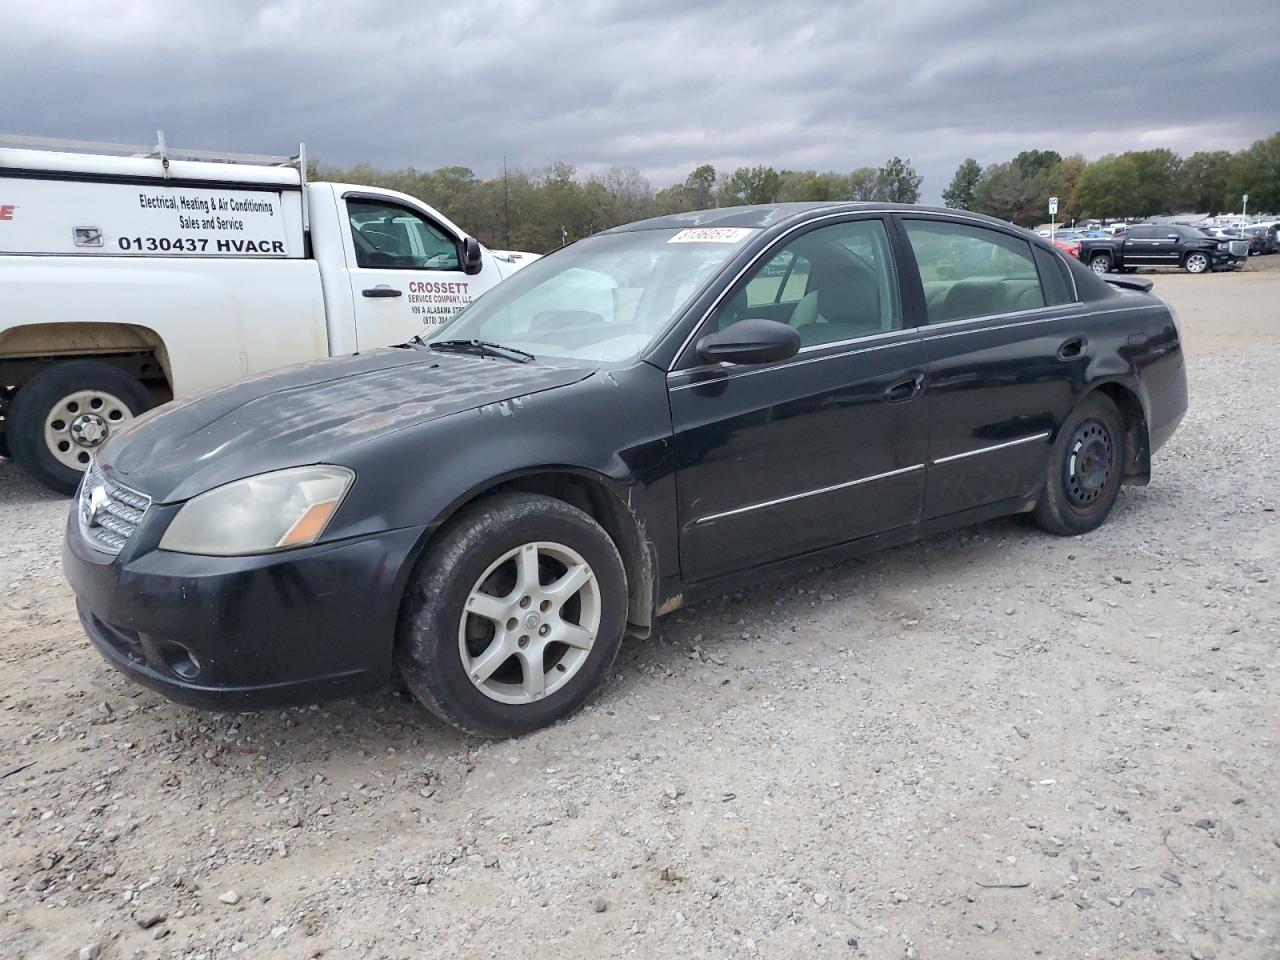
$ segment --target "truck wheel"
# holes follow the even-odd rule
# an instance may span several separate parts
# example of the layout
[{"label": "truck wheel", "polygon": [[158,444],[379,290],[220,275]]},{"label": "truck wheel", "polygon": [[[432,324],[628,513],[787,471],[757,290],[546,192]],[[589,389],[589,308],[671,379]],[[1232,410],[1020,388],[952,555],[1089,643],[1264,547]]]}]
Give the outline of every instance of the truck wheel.
[{"label": "truck wheel", "polygon": [[117,428],[152,406],[151,396],[142,383],[115,366],[97,361],[75,360],[57,363],[43,371],[19,389],[7,414],[8,436],[14,458],[35,480],[60,493],[73,494],[93,453]]},{"label": "truck wheel", "polygon": [[1111,256],[1104,253],[1094,255],[1089,262],[1090,268],[1097,274],[1102,275],[1111,271],[1113,263]]},{"label": "truck wheel", "polygon": [[603,681],[618,651],[625,626],[628,602],[625,570],[613,541],[589,515],[562,501],[542,495],[504,494],[481,500],[458,516],[429,548],[412,575],[401,610],[396,656],[401,675],[416,698],[441,719],[466,731],[494,737],[512,737],[549,724],[580,708]]},{"label": "truck wheel", "polygon": [[1193,274],[1199,274],[1204,272],[1209,268],[1210,264],[1209,258],[1206,254],[1199,252],[1191,252],[1186,257],[1184,261],[1184,267],[1187,272]]}]

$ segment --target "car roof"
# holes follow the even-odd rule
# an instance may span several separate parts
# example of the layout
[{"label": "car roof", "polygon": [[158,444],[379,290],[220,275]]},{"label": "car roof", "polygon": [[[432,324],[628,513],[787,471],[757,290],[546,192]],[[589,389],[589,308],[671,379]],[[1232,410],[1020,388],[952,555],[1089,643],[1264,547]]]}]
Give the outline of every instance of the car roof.
[{"label": "car roof", "polygon": [[1008,230],[1011,225],[1004,221],[958,209],[898,203],[851,201],[820,201],[816,202],[787,202],[714,208],[678,213],[652,218],[618,226],[603,232],[616,233],[661,229],[684,229],[696,227],[734,227],[763,229],[793,219],[805,219],[806,215],[818,212],[893,212],[938,213],[982,221]]}]

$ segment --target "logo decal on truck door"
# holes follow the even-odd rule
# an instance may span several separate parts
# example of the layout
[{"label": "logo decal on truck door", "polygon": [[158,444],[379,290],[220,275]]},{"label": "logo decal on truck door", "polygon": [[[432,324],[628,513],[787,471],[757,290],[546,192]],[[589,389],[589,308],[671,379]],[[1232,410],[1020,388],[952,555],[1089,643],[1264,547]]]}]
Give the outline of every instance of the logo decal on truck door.
[{"label": "logo decal on truck door", "polygon": [[73,232],[74,242],[77,247],[101,247],[103,243],[102,233],[100,229],[96,227],[74,227]]},{"label": "logo decal on truck door", "polygon": [[0,221],[10,221],[14,219],[14,214],[16,210],[16,206],[11,204],[5,205],[0,203]]}]

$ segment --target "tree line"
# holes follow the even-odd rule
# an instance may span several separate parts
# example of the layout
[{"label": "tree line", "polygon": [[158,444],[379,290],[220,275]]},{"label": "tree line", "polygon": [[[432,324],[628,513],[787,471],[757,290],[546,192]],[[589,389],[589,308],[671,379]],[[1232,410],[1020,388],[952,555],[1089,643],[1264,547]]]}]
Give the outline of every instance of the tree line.
[{"label": "tree line", "polygon": [[1078,155],[1063,156],[1052,150],[1025,150],[1009,161],[981,167],[974,157],[963,160],[942,197],[947,206],[982,213],[1029,227],[1047,221],[1047,198],[1059,197],[1058,220],[1065,223],[1084,217],[1137,218],[1184,212],[1215,214],[1240,211],[1242,195],[1249,194],[1249,210],[1280,213],[1280,131],[1237,152],[1204,150],[1184,157],[1162,148],[1107,155],[1091,162]]},{"label": "tree line", "polygon": [[[572,164],[558,162],[537,170],[512,170],[486,180],[467,167],[453,166],[430,170],[381,170],[364,163],[348,168],[313,163],[310,178],[386,187],[424,199],[492,248],[544,252],[612,226],[648,217],[712,207],[775,202],[856,200],[916,203],[923,180],[908,160],[895,156],[878,167],[860,167],[849,172],[776,169],[765,164],[719,172],[712,164],[700,164],[680,183],[658,189],[635,167],[615,166],[583,178]],[[983,213],[1029,227],[1047,220],[1047,197],[1059,196],[1058,221],[1066,222],[1083,217],[1132,218],[1186,211],[1216,213],[1238,210],[1241,194],[1250,194],[1250,210],[1280,212],[1280,132],[1237,152],[1203,150],[1184,158],[1167,149],[1132,151],[1089,161],[1077,154],[1064,156],[1053,150],[1025,150],[1009,161],[982,166],[973,158],[964,159],[942,197],[947,206]]]},{"label": "tree line", "polygon": [[574,240],[617,225],[649,217],[713,207],[788,201],[869,200],[915,203],[923,180],[908,161],[894,156],[879,168],[863,167],[849,173],[781,170],[768,166],[741,167],[724,174],[710,164],[699,165],[680,183],[657,190],[637,168],[615,166],[584,179],[570,163],[556,163],[533,171],[511,170],[491,179],[481,179],[470,168],[454,166],[423,172],[412,167],[400,170],[381,170],[364,163],[348,168],[312,163],[309,178],[384,187],[423,199],[492,248],[545,252]]}]

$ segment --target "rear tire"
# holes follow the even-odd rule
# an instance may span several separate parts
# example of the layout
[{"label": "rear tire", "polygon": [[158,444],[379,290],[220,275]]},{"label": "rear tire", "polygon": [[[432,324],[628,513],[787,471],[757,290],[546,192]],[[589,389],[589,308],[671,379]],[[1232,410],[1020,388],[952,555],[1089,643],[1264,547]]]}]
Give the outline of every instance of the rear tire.
[{"label": "rear tire", "polygon": [[142,383],[119,368],[99,361],[75,360],[54,364],[20,387],[6,415],[8,441],[14,459],[33,478],[50,489],[66,494],[73,494],[94,451],[108,438],[113,430],[152,406],[151,395]]},{"label": "rear tire", "polygon": [[626,572],[612,539],[590,516],[565,502],[542,495],[504,494],[482,499],[459,515],[428,548],[411,577],[401,611],[396,656],[401,675],[416,699],[444,721],[467,732],[496,737],[516,736],[552,723],[580,708],[600,686],[619,651],[627,617]]},{"label": "rear tire", "polygon": [[1090,268],[1097,274],[1102,275],[1111,271],[1113,266],[1113,261],[1111,256],[1104,253],[1093,255],[1089,261]]},{"label": "rear tire", "polygon": [[1085,398],[1065,421],[1053,447],[1046,473],[1043,490],[1033,513],[1033,521],[1048,532],[1063,536],[1078,535],[1093,531],[1105,521],[1117,498],[1124,472],[1124,431],[1122,418],[1115,404],[1105,395],[1094,393]]}]

